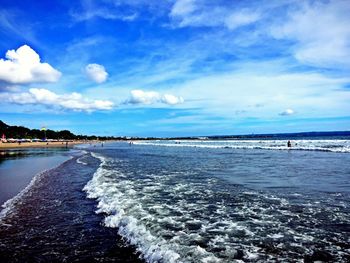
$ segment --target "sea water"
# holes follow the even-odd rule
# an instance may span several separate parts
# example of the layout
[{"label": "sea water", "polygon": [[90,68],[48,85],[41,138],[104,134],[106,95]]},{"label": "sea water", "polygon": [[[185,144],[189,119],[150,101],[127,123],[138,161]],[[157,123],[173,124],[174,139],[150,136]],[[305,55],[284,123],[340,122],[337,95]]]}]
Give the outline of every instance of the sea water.
[{"label": "sea water", "polygon": [[0,151],[0,205],[15,196],[30,183],[35,175],[45,170],[53,168],[69,158],[68,149],[53,148],[45,149],[36,148],[29,149],[16,149]]},{"label": "sea water", "polygon": [[29,192],[16,201],[10,211],[0,219],[0,253],[7,259],[33,257],[45,260],[64,260],[68,261],[91,260],[129,262],[143,261],[150,262],[304,262],[322,261],[348,262],[350,257],[350,139],[326,139],[292,141],[293,147],[288,148],[285,140],[173,141],[145,141],[135,142],[131,145],[122,142],[87,148],[79,155],[40,176]]}]

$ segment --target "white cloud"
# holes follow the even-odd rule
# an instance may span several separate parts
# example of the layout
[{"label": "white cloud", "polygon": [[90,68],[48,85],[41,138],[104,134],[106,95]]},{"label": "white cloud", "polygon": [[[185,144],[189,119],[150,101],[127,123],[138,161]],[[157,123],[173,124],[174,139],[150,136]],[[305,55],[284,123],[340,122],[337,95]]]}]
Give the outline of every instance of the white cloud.
[{"label": "white cloud", "polygon": [[[242,64],[239,70],[234,71],[223,74],[215,74],[197,78],[197,79],[185,82],[177,87],[177,92],[186,98],[186,108],[192,108],[201,109],[202,113],[208,116],[239,119],[235,112],[245,110],[244,117],[249,117],[263,119],[276,118],[276,114],[287,107],[297,108],[298,112],[302,113],[301,117],[309,118],[318,117],[322,114],[322,117],[329,117],[342,116],[346,114],[345,112],[350,112],[350,92],[344,87],[349,82],[350,78],[345,78],[325,76],[321,74],[306,72],[307,73],[295,72],[291,73],[287,70],[283,70],[286,66],[282,63],[278,63],[272,64],[271,62],[259,63],[255,63],[251,65],[246,65]],[[252,105],[265,105],[262,107],[252,107]]]},{"label": "white cloud", "polygon": [[71,13],[71,15],[75,20],[79,22],[89,20],[95,18],[102,18],[108,20],[116,20],[127,21],[131,21],[135,20],[138,16],[138,14],[137,13],[123,14],[117,11],[113,11],[105,9],[96,9],[92,10],[87,10],[83,13],[79,12],[75,13]]},{"label": "white cloud", "polygon": [[108,74],[105,69],[104,66],[97,64],[88,64],[85,68],[85,72],[88,77],[88,78],[97,83],[102,83],[106,81],[108,76]]},{"label": "white cloud", "polygon": [[[96,18],[111,20],[132,21],[136,19],[138,15],[135,8],[130,8],[126,7],[122,9],[119,8],[123,1],[101,1],[81,0],[80,2],[81,6],[75,10],[71,10],[70,14],[76,22],[80,22],[85,21]],[[128,0],[130,1],[126,1],[128,5],[133,5],[132,1]]]},{"label": "white cloud", "polygon": [[128,103],[133,104],[152,104],[158,102],[160,99],[160,95],[158,92],[150,91],[136,90],[132,90],[130,100],[129,98]]},{"label": "white cloud", "polygon": [[161,98],[161,102],[165,103],[166,104],[173,105],[180,104],[184,102],[184,99],[182,97],[178,97],[170,94],[164,94]]},{"label": "white cloud", "polygon": [[260,15],[257,13],[251,11],[245,10],[242,11],[233,13],[228,16],[225,21],[225,25],[226,25],[228,29],[233,30],[239,27],[251,24],[259,20],[260,19]]},{"label": "white cloud", "polygon": [[195,0],[179,0],[177,1],[176,1],[171,10],[170,16],[180,16],[188,14],[192,12],[196,9]]},{"label": "white cloud", "polygon": [[288,0],[265,3],[259,6],[246,3],[241,3],[240,5],[228,3],[224,4],[215,3],[211,1],[176,0],[169,14],[172,25],[176,27],[221,27],[233,31],[245,26],[254,25],[251,29],[232,36],[232,41],[236,41],[236,43],[247,43],[250,45],[261,41],[265,41],[267,37],[272,37],[278,40],[286,41],[283,43],[289,47],[285,49],[300,62],[308,65],[331,68],[341,68],[350,66],[350,5],[348,0],[312,1],[307,0],[303,1],[298,1]]},{"label": "white cloud", "polygon": [[172,20],[173,24],[178,27],[211,27],[224,26],[230,30],[234,30],[240,27],[248,25],[260,20],[260,16],[256,11],[244,9],[239,11],[232,6],[228,5],[217,5],[212,2],[208,1],[182,0],[177,0],[172,7],[169,16]]},{"label": "white cloud", "polygon": [[287,109],[279,113],[279,115],[284,116],[289,116],[294,114],[295,113],[294,110],[290,109]]},{"label": "white cloud", "polygon": [[31,88],[28,92],[16,93],[0,93],[0,98],[4,101],[24,105],[29,104],[44,105],[48,107],[59,108],[70,110],[79,111],[89,111],[87,112],[98,110],[110,110],[113,108],[113,104],[111,101],[103,100],[91,100],[84,98],[81,94],[77,93],[66,94],[60,95],[46,89]]},{"label": "white cloud", "polygon": [[24,45],[16,50],[11,50],[7,51],[6,55],[6,59],[0,59],[0,80],[12,84],[22,84],[40,82],[57,82],[61,75],[62,74],[47,63],[41,63],[39,55],[30,47],[28,45]]},{"label": "white cloud", "polygon": [[158,103],[162,103],[170,105],[174,105],[183,103],[184,101],[183,97],[179,97],[169,94],[165,94],[163,95],[157,92],[153,91],[133,90],[132,89],[130,98],[124,103],[129,104],[141,104],[148,105]]},{"label": "white cloud", "polygon": [[339,66],[350,65],[350,11],[350,6],[349,1],[337,0],[339,1],[316,1],[301,5],[288,14],[284,22],[271,27],[271,32],[272,36],[278,39],[288,39],[296,41],[293,51],[295,58],[304,63],[319,66]]}]

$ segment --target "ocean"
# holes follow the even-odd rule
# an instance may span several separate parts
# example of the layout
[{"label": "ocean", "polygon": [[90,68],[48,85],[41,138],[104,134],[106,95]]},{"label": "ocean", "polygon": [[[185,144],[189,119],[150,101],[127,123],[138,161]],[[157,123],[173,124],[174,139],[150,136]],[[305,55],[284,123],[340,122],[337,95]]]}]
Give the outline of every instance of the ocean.
[{"label": "ocean", "polygon": [[[58,166],[35,175],[29,186],[4,204],[0,214],[0,262],[7,262],[165,262],[346,262],[350,262],[350,140],[346,138],[301,138],[292,141],[292,147],[288,149],[286,140],[226,140],[136,141],[132,144],[120,142],[83,146],[67,153],[70,157]],[[0,166],[11,160],[4,158]]]}]

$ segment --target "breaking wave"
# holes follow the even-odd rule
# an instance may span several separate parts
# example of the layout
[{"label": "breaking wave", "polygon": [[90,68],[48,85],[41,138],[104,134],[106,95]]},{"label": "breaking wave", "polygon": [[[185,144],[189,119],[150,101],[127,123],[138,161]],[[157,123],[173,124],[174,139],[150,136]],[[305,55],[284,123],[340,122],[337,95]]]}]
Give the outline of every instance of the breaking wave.
[{"label": "breaking wave", "polygon": [[313,151],[335,152],[342,153],[350,153],[350,140],[292,140],[292,147],[287,147],[288,140],[225,140],[223,141],[211,140],[156,140],[154,141],[135,141],[134,144],[143,145],[148,145],[170,147],[187,147],[210,148],[246,149],[276,150],[290,150]]},{"label": "breaking wave", "polygon": [[[114,186],[118,183],[113,183],[110,179],[113,175],[124,176],[115,171],[110,171],[104,168],[108,162],[112,162],[114,161],[95,153],[91,153],[92,156],[100,160],[101,164],[93,176],[92,180],[87,183],[83,190],[87,192],[89,198],[93,198],[99,200],[97,213],[105,213],[108,215],[104,221],[105,226],[118,228],[118,233],[128,241],[131,245],[135,245],[138,251],[142,253],[144,258],[149,262],[157,262],[162,259],[166,262],[175,262],[179,258],[179,254],[173,251],[166,241],[153,235],[138,219],[133,216],[133,213],[128,212],[128,208],[132,208],[133,212],[148,217],[147,213],[143,210],[142,206],[137,200],[132,198],[133,191],[131,186],[127,191],[129,195],[123,198],[124,193]],[[125,186],[127,187],[127,182]]]},{"label": "breaking wave", "polygon": [[[258,191],[248,190],[240,186],[227,184],[220,180],[197,172],[192,169],[187,171],[159,169],[159,170],[150,169],[146,171],[128,164],[128,160],[108,157],[98,153],[91,153],[93,157],[98,158],[102,163],[84,188],[89,198],[96,199],[98,203],[96,213],[105,214],[104,223],[106,227],[118,228],[118,233],[130,244],[135,246],[147,262],[235,262],[254,262],[301,261],[308,255],[312,255],[318,248],[323,247],[327,254],[337,261],[342,262],[342,256],[347,255],[346,248],[347,238],[339,232],[332,233],[333,229],[326,229],[319,227],[327,222],[335,222],[339,225],[346,225],[350,216],[341,209],[349,209],[346,203],[338,202],[337,206],[343,208],[334,210],[334,200],[325,199],[321,205],[318,200],[304,199],[294,193],[279,196]],[[293,199],[298,199],[298,203],[292,203]]]}]

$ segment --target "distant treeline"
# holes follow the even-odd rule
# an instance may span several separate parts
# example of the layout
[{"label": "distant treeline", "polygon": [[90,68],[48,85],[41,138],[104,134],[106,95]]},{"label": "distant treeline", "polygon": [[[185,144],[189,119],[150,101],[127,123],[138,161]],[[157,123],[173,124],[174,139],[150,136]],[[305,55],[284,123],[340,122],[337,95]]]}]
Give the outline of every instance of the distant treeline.
[{"label": "distant treeline", "polygon": [[[260,134],[238,135],[225,135],[201,136],[179,137],[166,137],[168,138],[150,137],[145,138],[139,137],[129,137],[99,136],[76,135],[68,130],[55,131],[48,129],[46,131],[46,138],[50,139],[85,140],[156,140],[154,139],[163,140],[167,140],[171,139],[176,140],[183,140],[187,139],[196,140],[208,139],[212,140],[229,139],[293,139],[306,138],[329,137],[336,138],[334,137],[342,138],[350,136],[350,131],[315,132],[286,133],[270,134]],[[31,129],[21,126],[10,126],[6,124],[0,120],[0,137],[3,133],[7,138],[22,139],[44,139],[45,135],[44,131],[37,129]]]},{"label": "distant treeline", "polygon": [[106,136],[98,136],[76,135],[71,132],[67,130],[56,131],[48,129],[45,132],[38,129],[31,129],[21,126],[11,126],[6,124],[0,120],[0,137],[5,133],[6,138],[23,139],[44,139],[46,133],[46,138],[51,139],[56,139],[75,140],[79,139],[80,140],[108,140],[119,139],[121,138]]}]

